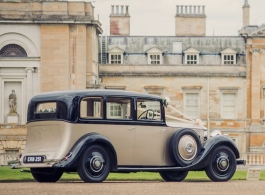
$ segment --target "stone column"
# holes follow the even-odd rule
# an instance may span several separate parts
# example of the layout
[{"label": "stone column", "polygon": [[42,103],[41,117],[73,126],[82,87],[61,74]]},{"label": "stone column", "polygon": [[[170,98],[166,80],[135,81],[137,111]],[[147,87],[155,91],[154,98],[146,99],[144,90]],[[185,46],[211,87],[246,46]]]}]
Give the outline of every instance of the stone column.
[{"label": "stone column", "polygon": [[260,63],[261,53],[261,49],[258,49],[254,48],[250,50],[252,54],[251,70],[251,114],[252,124],[260,124],[260,113],[261,107],[260,109],[261,103],[261,86],[260,80],[261,82],[260,73],[260,67],[261,61]]},{"label": "stone column", "polygon": [[35,68],[30,67],[32,68],[26,68],[25,70],[27,74],[27,79],[26,94],[26,101],[27,105],[28,103],[32,97],[33,95],[33,83],[32,83],[33,81],[32,76],[34,69]]}]

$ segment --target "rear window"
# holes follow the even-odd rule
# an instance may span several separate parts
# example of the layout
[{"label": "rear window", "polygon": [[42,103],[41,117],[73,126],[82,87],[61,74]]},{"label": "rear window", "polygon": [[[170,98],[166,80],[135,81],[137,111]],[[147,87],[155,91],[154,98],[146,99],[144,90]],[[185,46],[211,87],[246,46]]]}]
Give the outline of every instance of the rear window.
[{"label": "rear window", "polygon": [[87,97],[83,99],[82,98],[80,105],[80,117],[83,118],[102,118],[103,116],[103,98],[101,97]]},{"label": "rear window", "polygon": [[34,112],[39,113],[54,113],[56,112],[56,108],[57,108],[56,102],[46,102],[44,103],[39,103],[36,108],[36,111]]}]

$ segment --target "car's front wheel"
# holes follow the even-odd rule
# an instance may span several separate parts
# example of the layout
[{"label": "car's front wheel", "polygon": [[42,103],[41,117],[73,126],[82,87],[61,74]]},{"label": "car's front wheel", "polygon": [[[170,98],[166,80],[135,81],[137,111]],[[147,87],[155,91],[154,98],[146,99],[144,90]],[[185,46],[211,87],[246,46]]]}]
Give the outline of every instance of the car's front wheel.
[{"label": "car's front wheel", "polygon": [[77,168],[78,173],[81,179],[85,182],[100,182],[104,181],[107,177],[109,173],[110,169],[110,158],[104,147],[103,147],[99,145],[92,145],[84,151],[83,155],[81,157],[80,162]]},{"label": "car's front wheel", "polygon": [[61,177],[64,171],[63,169],[57,168],[31,168],[31,173],[35,180],[39,182],[57,182]]},{"label": "car's front wheel", "polygon": [[165,171],[163,172],[159,172],[160,176],[166,181],[169,182],[179,182],[183,181],[186,177],[188,173],[188,171],[174,171],[176,172],[170,171]]},{"label": "car's front wheel", "polygon": [[209,164],[205,169],[205,171],[208,177],[213,181],[227,181],[231,179],[234,174],[236,170],[236,158],[234,153],[229,147],[225,146],[220,146],[215,149],[211,158],[211,160]]}]

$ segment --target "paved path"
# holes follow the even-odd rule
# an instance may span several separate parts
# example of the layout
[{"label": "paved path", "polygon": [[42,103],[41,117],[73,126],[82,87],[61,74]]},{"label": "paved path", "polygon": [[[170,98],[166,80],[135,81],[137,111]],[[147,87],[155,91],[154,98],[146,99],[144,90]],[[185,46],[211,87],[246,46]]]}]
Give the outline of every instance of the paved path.
[{"label": "paved path", "polygon": [[19,195],[73,195],[106,195],[104,194],[113,195],[172,195],[179,194],[198,195],[196,194],[205,195],[214,195],[218,194],[227,195],[265,195],[265,181],[237,181],[221,182],[199,181],[197,182],[183,182],[179,183],[161,182],[108,182],[93,184],[89,183],[77,182],[67,182],[47,183],[27,182],[23,183],[13,182],[15,183],[8,182],[0,183],[0,195],[12,195],[10,194]]}]

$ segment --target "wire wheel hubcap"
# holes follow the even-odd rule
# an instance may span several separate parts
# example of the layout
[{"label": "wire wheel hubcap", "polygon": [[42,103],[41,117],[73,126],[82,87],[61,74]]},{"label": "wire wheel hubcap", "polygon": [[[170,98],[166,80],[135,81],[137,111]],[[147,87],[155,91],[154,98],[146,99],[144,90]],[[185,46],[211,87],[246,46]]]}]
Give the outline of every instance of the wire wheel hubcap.
[{"label": "wire wheel hubcap", "polygon": [[222,156],[218,158],[217,161],[217,167],[220,171],[224,172],[225,171],[229,168],[229,159],[227,157],[223,156]]}]

